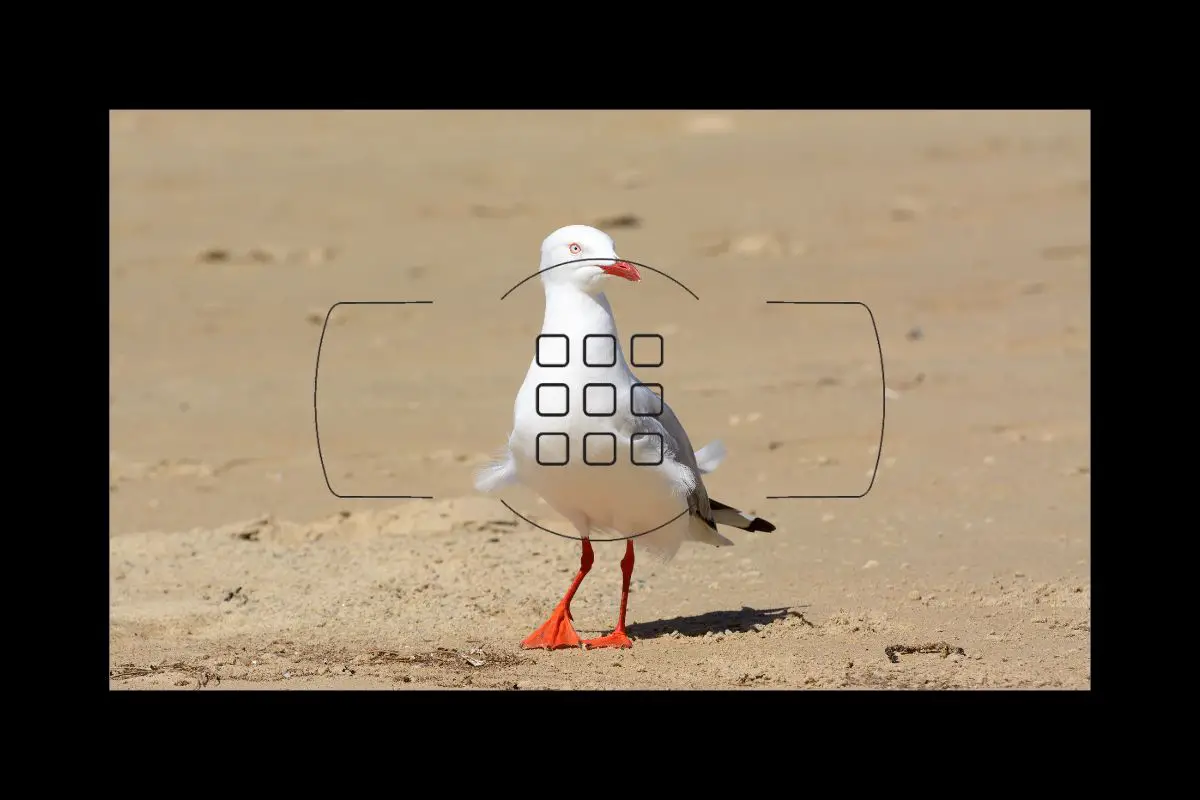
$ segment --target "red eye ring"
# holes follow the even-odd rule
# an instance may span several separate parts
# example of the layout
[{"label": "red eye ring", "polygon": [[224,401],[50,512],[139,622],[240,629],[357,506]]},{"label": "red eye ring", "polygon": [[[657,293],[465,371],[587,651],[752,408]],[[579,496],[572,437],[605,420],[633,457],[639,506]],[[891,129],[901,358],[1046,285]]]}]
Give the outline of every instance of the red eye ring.
[{"label": "red eye ring", "polygon": [[571,254],[579,255],[582,251],[581,246],[577,243],[572,243],[568,245],[568,249]]}]

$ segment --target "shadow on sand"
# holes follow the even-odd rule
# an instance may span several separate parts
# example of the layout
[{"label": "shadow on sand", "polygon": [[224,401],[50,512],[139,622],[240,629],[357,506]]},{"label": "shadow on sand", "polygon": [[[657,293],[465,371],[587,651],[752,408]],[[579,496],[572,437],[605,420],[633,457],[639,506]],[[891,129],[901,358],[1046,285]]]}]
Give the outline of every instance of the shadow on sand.
[{"label": "shadow on sand", "polygon": [[735,632],[752,630],[756,624],[767,625],[794,616],[811,625],[801,610],[808,606],[793,606],[784,608],[758,609],[744,607],[739,610],[713,611],[698,615],[686,616],[630,624],[627,629],[631,639],[653,639],[678,631],[682,636],[699,637],[709,633],[719,633],[729,630]]}]

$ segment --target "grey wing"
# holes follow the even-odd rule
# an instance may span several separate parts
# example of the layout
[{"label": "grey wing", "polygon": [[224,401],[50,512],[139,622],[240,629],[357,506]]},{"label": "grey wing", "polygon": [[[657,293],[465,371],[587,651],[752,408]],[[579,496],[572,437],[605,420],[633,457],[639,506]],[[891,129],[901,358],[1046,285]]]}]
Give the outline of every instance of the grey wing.
[{"label": "grey wing", "polygon": [[663,437],[663,457],[672,459],[690,470],[695,483],[688,493],[688,503],[692,513],[715,530],[710,503],[693,446],[684,428],[666,401],[648,389],[635,387],[631,392],[630,404],[634,412],[634,433],[655,433]]}]

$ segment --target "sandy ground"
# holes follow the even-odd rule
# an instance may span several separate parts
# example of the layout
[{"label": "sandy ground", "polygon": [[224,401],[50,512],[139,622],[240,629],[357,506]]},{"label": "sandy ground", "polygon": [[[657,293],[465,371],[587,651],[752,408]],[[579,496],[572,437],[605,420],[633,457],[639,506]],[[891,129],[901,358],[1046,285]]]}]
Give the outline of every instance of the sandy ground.
[{"label": "sandy ground", "polygon": [[[542,113],[120,113],[111,115],[110,684],[113,688],[779,688],[1090,687],[1090,122],[1087,113]],[[508,436],[512,404],[541,322],[542,292],[536,280],[498,298],[537,267],[539,241],[555,227],[580,221],[605,227],[624,256],[666,271],[699,295],[699,301],[657,274],[609,292],[622,332],[664,335],[664,366],[654,372],[697,445],[723,438],[730,456],[706,481],[713,496],[773,520],[775,534],[730,533],[733,549],[687,545],[670,565],[639,561],[630,606],[632,651],[520,651],[518,642],[546,618],[578,567],[579,545],[516,521],[497,499],[474,494],[471,471]],[[617,617],[621,544],[603,544],[573,607],[580,633],[607,632]],[[322,355],[319,418],[328,480],[339,494],[429,495],[435,500],[340,500],[326,488],[314,433],[313,371],[326,311],[339,300],[434,300],[433,305],[341,306],[330,319]],[[875,334],[862,307],[767,305],[766,300],[862,300],[874,311],[886,364],[886,435],[878,454],[882,388]],[[535,497],[513,491],[503,498],[548,527],[563,524]],[[880,457],[873,487],[863,499],[767,499],[768,495],[862,493]],[[941,652],[892,651],[932,643],[946,643]]]}]

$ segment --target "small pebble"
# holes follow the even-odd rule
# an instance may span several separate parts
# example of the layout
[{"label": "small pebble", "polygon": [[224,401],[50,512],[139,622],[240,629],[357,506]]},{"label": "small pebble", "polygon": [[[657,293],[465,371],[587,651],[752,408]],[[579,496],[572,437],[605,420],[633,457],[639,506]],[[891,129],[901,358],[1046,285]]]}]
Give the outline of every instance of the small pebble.
[{"label": "small pebble", "polygon": [[908,593],[908,599],[914,601],[919,601],[923,598],[920,592],[916,590],[913,590]]},{"label": "small pebble", "polygon": [[915,198],[906,196],[896,198],[890,211],[890,215],[893,221],[903,222],[904,221],[910,221],[918,217],[924,210],[923,204]]},{"label": "small pebble", "polygon": [[287,251],[278,247],[266,246],[253,248],[247,253],[247,258],[252,261],[260,263],[272,263],[277,261],[281,261],[287,258]]},{"label": "small pebble", "polygon": [[218,263],[227,262],[232,259],[232,254],[228,249],[222,248],[210,248],[200,253],[197,257],[199,261],[207,263]]},{"label": "small pebble", "polygon": [[625,213],[602,218],[596,221],[595,226],[603,230],[614,229],[622,229],[639,228],[642,224],[642,220],[639,216],[629,213]]},{"label": "small pebble", "polygon": [[783,253],[784,248],[781,242],[774,236],[767,234],[756,234],[738,238],[731,244],[731,250],[736,254],[744,256],[777,256]]},{"label": "small pebble", "polygon": [[309,265],[318,265],[332,261],[336,254],[335,249],[328,247],[318,247],[309,249],[305,254],[305,259]]}]

